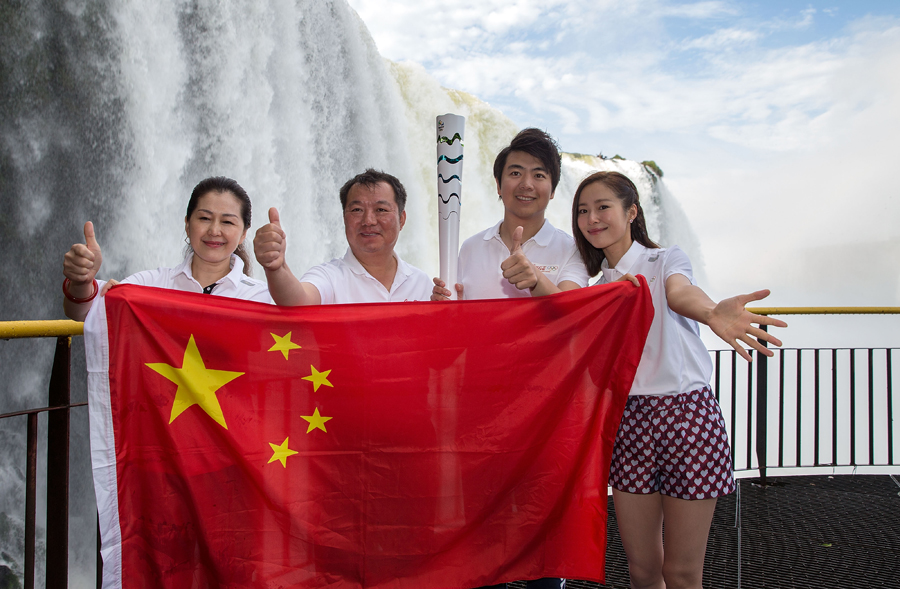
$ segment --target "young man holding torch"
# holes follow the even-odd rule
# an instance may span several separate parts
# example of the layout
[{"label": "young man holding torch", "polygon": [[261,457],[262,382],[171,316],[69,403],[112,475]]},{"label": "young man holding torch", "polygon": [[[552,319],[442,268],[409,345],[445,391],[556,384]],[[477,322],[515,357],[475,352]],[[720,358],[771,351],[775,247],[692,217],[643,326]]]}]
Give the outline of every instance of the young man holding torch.
[{"label": "young man holding torch", "polygon": [[[499,196],[504,206],[504,218],[495,225],[467,239],[460,248],[457,290],[458,298],[470,300],[540,296],[587,286],[589,277],[572,237],[563,231],[555,228],[545,218],[545,212],[560,180],[560,156],[557,145],[549,135],[538,129],[530,128],[522,131],[496,157],[493,170]],[[526,582],[528,589],[561,589],[565,587],[565,579],[544,578]],[[435,277],[431,300],[447,300],[451,294],[442,280]],[[506,587],[502,584],[490,589]]]}]

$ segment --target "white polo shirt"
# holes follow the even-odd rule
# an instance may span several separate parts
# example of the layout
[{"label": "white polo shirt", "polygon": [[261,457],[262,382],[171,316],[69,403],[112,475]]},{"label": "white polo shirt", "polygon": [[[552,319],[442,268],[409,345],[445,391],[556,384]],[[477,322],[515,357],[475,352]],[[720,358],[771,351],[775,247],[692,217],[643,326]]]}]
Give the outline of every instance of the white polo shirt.
[{"label": "white polo shirt", "polygon": [[344,256],[311,268],[301,277],[300,282],[310,283],[318,289],[322,304],[339,304],[385,302],[420,301],[429,300],[433,286],[432,282],[423,271],[404,262],[395,251],[393,254],[399,265],[389,292],[380,281],[369,274],[348,248]]},{"label": "white polo shirt", "polygon": [[621,278],[625,273],[640,274],[646,278],[650,289],[654,310],[654,315],[630,395],[664,395],[686,393],[709,386],[713,366],[708,352],[700,337],[698,323],[674,312],[668,306],[665,285],[666,280],[673,274],[682,274],[694,284],[691,264],[686,254],[677,245],[670,248],[648,248],[634,241],[628,251],[614,268],[609,268],[606,259],[601,264],[602,275],[598,283],[605,284]]},{"label": "white polo shirt", "polygon": [[[501,222],[467,239],[460,248],[458,272],[458,282],[464,286],[464,297],[470,300],[527,297],[531,296],[530,290],[519,290],[502,276],[501,263],[510,256],[510,251],[503,242],[499,233]],[[523,252],[532,263],[555,284],[568,280],[582,287],[587,286],[589,278],[583,262],[578,252],[573,238],[564,231],[555,228],[546,219],[540,230],[530,239],[522,244]]]},{"label": "white polo shirt", "polygon": [[[191,252],[179,266],[172,268],[159,268],[136,273],[124,279],[121,283],[164,288],[188,292],[202,293],[205,286],[210,285],[202,285],[193,278],[191,266],[193,255]],[[211,295],[274,304],[265,282],[248,277],[243,274],[244,262],[232,253],[231,258],[231,270],[228,275],[219,280]]]}]

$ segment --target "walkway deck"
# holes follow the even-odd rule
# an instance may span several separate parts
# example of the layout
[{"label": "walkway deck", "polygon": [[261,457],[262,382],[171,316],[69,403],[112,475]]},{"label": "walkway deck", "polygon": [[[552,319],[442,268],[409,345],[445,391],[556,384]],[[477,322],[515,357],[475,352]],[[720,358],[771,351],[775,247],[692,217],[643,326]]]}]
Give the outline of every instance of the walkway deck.
[{"label": "walkway deck", "polygon": [[[719,501],[710,534],[704,574],[704,588],[810,588],[823,589],[855,587],[900,589],[900,477],[864,475],[770,477],[768,487],[760,487],[756,479],[741,480],[739,492]],[[629,589],[627,566],[619,536],[611,497],[609,509],[607,568],[607,585],[569,580],[567,589]]]}]

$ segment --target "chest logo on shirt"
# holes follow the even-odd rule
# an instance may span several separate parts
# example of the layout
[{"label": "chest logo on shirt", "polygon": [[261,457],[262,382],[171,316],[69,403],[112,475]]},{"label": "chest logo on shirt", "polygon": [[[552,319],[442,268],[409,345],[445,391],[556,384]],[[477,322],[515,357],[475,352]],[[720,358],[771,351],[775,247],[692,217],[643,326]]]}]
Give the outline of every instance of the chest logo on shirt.
[{"label": "chest logo on shirt", "polygon": [[559,271],[559,265],[535,265],[535,268],[543,273],[554,273]]}]

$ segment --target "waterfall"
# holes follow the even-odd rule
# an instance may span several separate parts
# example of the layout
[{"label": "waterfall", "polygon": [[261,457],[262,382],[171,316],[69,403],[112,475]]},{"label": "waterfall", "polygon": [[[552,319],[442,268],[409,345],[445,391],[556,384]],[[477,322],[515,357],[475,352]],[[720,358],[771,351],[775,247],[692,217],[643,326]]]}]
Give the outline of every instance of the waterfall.
[{"label": "waterfall", "polygon": [[[345,0],[275,0],[267,2],[84,0],[36,0],[0,9],[0,243],[5,251],[0,268],[7,285],[0,293],[1,320],[62,318],[60,291],[62,254],[82,236],[82,223],[92,219],[104,254],[101,278],[122,278],[138,270],[178,264],[184,247],[182,218],[191,188],[203,177],[222,174],[237,179],[249,193],[255,205],[251,235],[267,221],[266,209],[278,206],[288,238],[287,258],[295,273],[342,254],[346,247],[337,190],[351,176],[371,166],[397,175],[408,189],[407,222],[397,247],[401,256],[432,275],[438,273],[434,117],[451,111],[467,117],[461,238],[494,224],[503,215],[491,171],[494,156],[519,130],[513,122],[472,95],[443,88],[417,64],[393,64],[380,56],[365,26]],[[652,234],[665,244],[694,238],[665,185],[638,163],[566,154],[562,181],[547,215],[557,227],[569,229],[570,199],[579,180],[593,169],[619,168],[639,184]],[[72,587],[93,583],[95,517],[88,451],[86,410],[72,411],[70,576]],[[0,421],[0,564],[21,576],[25,453],[24,418]],[[0,413],[44,405],[53,347],[45,340],[22,340],[0,345],[5,378],[0,386]],[[80,337],[73,343],[73,401],[85,400]],[[39,523],[43,516],[43,499],[39,496]],[[699,262],[693,242],[687,251]]]}]

